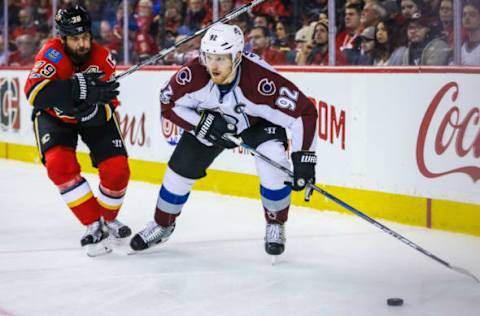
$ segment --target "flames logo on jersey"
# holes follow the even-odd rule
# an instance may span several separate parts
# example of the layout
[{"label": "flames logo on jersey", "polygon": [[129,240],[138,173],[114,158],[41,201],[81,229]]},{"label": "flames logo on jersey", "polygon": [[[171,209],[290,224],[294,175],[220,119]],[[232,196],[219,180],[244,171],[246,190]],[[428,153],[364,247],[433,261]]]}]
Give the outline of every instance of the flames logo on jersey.
[{"label": "flames logo on jersey", "polygon": [[259,93],[265,96],[271,96],[275,94],[276,92],[276,87],[274,82],[273,81],[269,81],[267,78],[263,78],[258,84],[257,90],[258,88]]},{"label": "flames logo on jersey", "polygon": [[188,67],[182,67],[178,72],[175,79],[178,84],[183,86],[191,82],[192,78],[192,74],[190,68]]}]

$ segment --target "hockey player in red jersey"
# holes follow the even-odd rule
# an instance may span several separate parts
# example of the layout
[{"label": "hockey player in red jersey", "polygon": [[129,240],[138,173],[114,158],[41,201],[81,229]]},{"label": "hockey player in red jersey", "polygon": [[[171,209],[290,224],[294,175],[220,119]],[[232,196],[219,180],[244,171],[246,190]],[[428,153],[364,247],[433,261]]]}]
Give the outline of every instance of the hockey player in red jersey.
[{"label": "hockey player in red jersey", "polygon": [[131,239],[131,249],[138,251],[166,241],[174,231],[176,220],[186,202],[195,181],[205,176],[206,170],[217,156],[226,148],[232,148],[236,145],[223,138],[226,133],[241,137],[244,142],[285,167],[291,167],[288,158],[286,128],[291,132],[292,141],[291,145],[294,179],[289,179],[284,173],[260,159],[255,158],[257,173],[260,178],[260,193],[266,221],[265,249],[268,254],[277,255],[283,253],[285,246],[285,223],[288,217],[291,190],[303,190],[306,182],[315,182],[315,137],[317,113],[316,108],[296,86],[276,72],[256,55],[242,53],[244,46],[244,35],[238,26],[217,23],[208,30],[201,41],[200,56],[180,69],[161,90],[161,110],[163,118],[171,121],[185,130],[169,161],[157,201],[154,220]]},{"label": "hockey player in red jersey", "polygon": [[[103,240],[109,235],[118,238],[125,238],[131,234],[131,229],[116,219],[126,191],[130,173],[126,151],[114,112],[119,103],[117,99],[119,83],[111,79],[116,67],[107,49],[92,41],[91,20],[85,9],[78,5],[59,10],[55,18],[56,24],[60,37],[48,40],[36,56],[34,66],[30,73],[25,86],[25,91],[28,101],[34,107],[32,115],[37,144],[42,161],[52,182],[57,186],[65,202],[82,224],[86,226],[86,231],[81,240],[81,246],[86,246],[89,256],[111,251]],[[88,183],[81,175],[80,166],[76,157],[76,148],[79,135],[89,149],[92,163],[99,171],[100,182],[98,195],[95,197]]]}]

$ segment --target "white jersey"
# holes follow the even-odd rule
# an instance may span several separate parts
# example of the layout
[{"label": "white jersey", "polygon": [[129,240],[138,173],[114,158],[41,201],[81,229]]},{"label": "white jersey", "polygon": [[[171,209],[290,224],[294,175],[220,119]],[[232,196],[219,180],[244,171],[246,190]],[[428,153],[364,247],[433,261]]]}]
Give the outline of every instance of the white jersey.
[{"label": "white jersey", "polygon": [[209,110],[219,112],[231,123],[235,124],[239,133],[255,123],[261,118],[290,130],[292,138],[292,151],[307,150],[313,151],[315,146],[315,136],[317,113],[315,106],[294,84],[276,72],[256,55],[249,53],[244,54],[233,86],[226,94],[222,95],[218,86],[213,83],[206,69],[197,58],[180,69],[163,88],[160,95],[162,111],[162,117],[171,121],[188,131],[192,131],[199,122],[201,110]]},{"label": "white jersey", "polygon": [[461,64],[464,65],[480,65],[480,44],[473,48],[467,48],[467,42],[464,42],[461,48]]}]

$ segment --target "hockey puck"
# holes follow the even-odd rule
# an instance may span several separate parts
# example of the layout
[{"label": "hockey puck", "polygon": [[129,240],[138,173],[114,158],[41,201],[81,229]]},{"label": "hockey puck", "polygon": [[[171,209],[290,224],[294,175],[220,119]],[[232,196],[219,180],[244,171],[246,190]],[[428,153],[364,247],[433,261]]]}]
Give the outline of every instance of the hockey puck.
[{"label": "hockey puck", "polygon": [[403,305],[403,299],[399,298],[388,298],[387,301],[387,305],[392,306],[399,306]]}]

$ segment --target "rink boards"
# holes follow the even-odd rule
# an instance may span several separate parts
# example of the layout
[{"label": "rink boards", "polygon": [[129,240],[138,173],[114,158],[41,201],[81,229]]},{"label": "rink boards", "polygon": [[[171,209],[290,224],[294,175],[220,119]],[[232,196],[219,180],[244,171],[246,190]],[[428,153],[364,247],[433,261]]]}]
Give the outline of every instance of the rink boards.
[{"label": "rink boards", "polygon": [[[480,115],[478,87],[480,68],[407,68],[391,69],[375,68],[284,68],[278,70],[295,83],[311,98],[318,110],[317,183],[329,192],[372,217],[383,218],[408,224],[480,235]],[[119,113],[120,124],[131,159],[132,178],[157,183],[161,181],[165,166],[182,131],[167,121],[160,121],[159,91],[162,85],[174,73],[175,68],[153,67],[135,73],[122,79],[120,99],[122,103]],[[23,85],[29,72],[23,69],[0,69],[0,157],[39,163],[30,117],[31,109],[23,93]],[[214,163],[206,178],[199,181],[194,188],[227,194],[257,198],[259,191],[253,158],[241,149],[226,151]],[[294,203],[317,209],[344,210],[315,194],[310,203],[303,202],[302,195],[294,195]],[[84,170],[92,172],[85,146],[81,145],[79,156]]]}]

